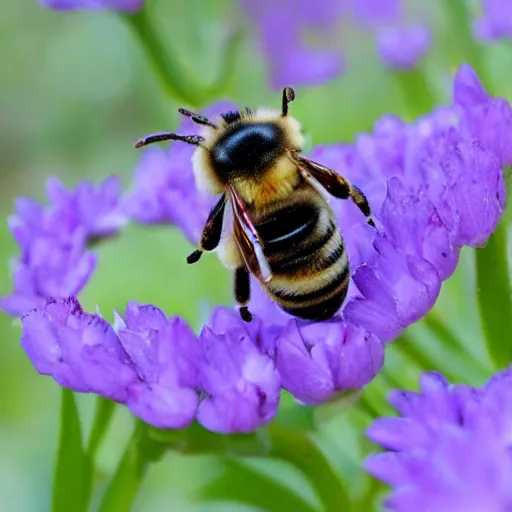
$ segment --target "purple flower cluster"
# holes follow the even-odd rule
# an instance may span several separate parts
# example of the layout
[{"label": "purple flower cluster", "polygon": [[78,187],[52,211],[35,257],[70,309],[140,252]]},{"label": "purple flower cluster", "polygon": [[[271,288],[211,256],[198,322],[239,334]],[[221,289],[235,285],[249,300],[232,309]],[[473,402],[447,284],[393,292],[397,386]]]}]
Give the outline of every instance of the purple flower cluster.
[{"label": "purple flower cluster", "polygon": [[503,512],[512,510],[512,395],[512,369],[496,374],[481,390],[462,385],[450,386],[443,376],[433,373],[424,375],[421,380],[420,392],[396,391],[391,394],[390,401],[402,417],[377,419],[368,432],[369,437],[388,451],[370,457],[365,464],[367,470],[374,476],[390,485],[394,489],[385,504],[389,510],[397,512],[450,512],[454,511],[475,512]]},{"label": "purple flower cluster", "polygon": [[[107,180],[98,191],[83,183],[73,194],[51,182],[49,195],[54,205],[46,210],[30,200],[21,201],[11,227],[22,252],[15,270],[15,293],[0,302],[0,307],[14,315],[36,308],[23,316],[23,345],[39,372],[53,376],[60,384],[76,390],[101,394],[126,404],[134,413],[155,426],[178,429],[196,418],[206,427],[217,432],[248,432],[269,421],[277,411],[280,388],[290,391],[302,404],[313,405],[332,399],[337,393],[364,387],[383,365],[384,345],[428,312],[437,298],[441,284],[456,268],[460,246],[485,244],[502,214],[505,193],[501,167],[510,157],[509,135],[512,112],[506,101],[488,97],[471,68],[463,66],[455,78],[455,102],[409,125],[390,115],[378,121],[372,134],[360,134],[352,145],[339,144],[315,148],[310,158],[339,171],[366,193],[375,216],[378,229],[368,226],[362,214],[350,201],[331,201],[344,237],[352,272],[348,298],[340,316],[324,323],[302,323],[284,314],[266,297],[256,282],[250,307],[255,319],[249,324],[243,323],[234,309],[217,308],[197,337],[179,318],[168,319],[156,306],[130,304],[123,318],[117,315],[113,327],[98,315],[84,313],[76,299],[65,298],[78,293],[89,277],[95,260],[85,249],[92,239],[114,234],[124,221],[123,211],[144,224],[171,222],[196,241],[213,199],[199,194],[192,175],[189,148],[174,142],[169,152],[159,149],[148,151],[137,170],[133,189],[121,201],[112,181]],[[187,132],[195,129],[186,121]]]},{"label": "purple flower cluster", "polygon": [[14,289],[11,295],[0,298],[0,308],[9,314],[18,316],[33,308],[41,306],[47,297],[62,297],[78,294],[91,276],[96,264],[96,257],[87,248],[99,239],[115,235],[127,221],[127,217],[121,213],[119,204],[120,192],[120,183],[117,177],[113,176],[104,181],[96,190],[91,183],[83,182],[71,193],[55,178],[48,180],[47,191],[51,206],[46,208],[32,199],[21,198],[16,201],[16,213],[8,219],[9,227],[20,249],[20,257],[12,263],[14,278]]},{"label": "purple flower cluster", "polygon": [[274,360],[263,352],[236,312],[217,311],[215,321],[218,333],[207,326],[198,338],[180,317],[169,318],[155,306],[130,303],[123,317],[117,314],[114,325],[110,325],[100,316],[85,313],[75,298],[48,299],[42,307],[31,311],[23,317],[22,344],[35,367],[41,374],[52,375],[59,384],[79,392],[96,393],[124,404],[136,415],[148,423],[161,428],[184,428],[197,418],[202,425],[216,432],[249,432],[270,420],[276,411],[279,400],[280,381]]}]

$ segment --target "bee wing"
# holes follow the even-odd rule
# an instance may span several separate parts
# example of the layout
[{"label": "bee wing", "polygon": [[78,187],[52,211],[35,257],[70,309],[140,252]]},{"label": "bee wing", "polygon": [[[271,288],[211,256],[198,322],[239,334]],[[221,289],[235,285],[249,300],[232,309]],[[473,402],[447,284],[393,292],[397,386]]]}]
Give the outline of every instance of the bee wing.
[{"label": "bee wing", "polygon": [[345,180],[337,173],[333,170],[326,167],[320,164],[302,157],[298,157],[299,170],[305,179],[318,189],[318,185],[319,185],[330,194],[337,195],[332,193],[340,188],[340,185],[345,186],[346,184]]},{"label": "bee wing", "polygon": [[253,224],[243,202],[236,192],[233,187],[229,187],[230,197],[234,215],[234,237],[247,267],[256,277],[266,282],[271,281],[272,275],[271,270],[263,252],[263,245]]}]

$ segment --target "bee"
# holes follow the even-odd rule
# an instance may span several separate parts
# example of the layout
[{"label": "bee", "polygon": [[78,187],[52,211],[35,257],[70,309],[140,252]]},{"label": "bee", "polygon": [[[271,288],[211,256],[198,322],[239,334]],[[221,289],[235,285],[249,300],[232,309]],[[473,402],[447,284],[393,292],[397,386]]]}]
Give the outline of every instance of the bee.
[{"label": "bee", "polygon": [[[349,282],[349,265],[344,243],[327,196],[353,200],[371,225],[375,226],[367,199],[359,189],[333,170],[302,156],[303,138],[301,126],[297,120],[288,114],[289,104],[296,98],[293,89],[285,87],[282,94],[282,107],[280,111],[262,109],[225,112],[215,121],[181,108],[179,112],[201,126],[200,135],[181,135],[166,132],[149,135],[137,141],[134,147],[139,148],[160,141],[177,140],[196,146],[192,161],[197,187],[221,195],[205,223],[198,248],[186,258],[191,265],[199,260],[203,252],[213,251],[219,246],[224,249],[219,256],[226,267],[234,269],[234,294],[243,321],[251,321],[252,316],[247,306],[250,299],[250,273],[256,277],[270,297],[286,312],[296,317],[318,321],[330,319],[340,308],[346,296]],[[228,236],[221,237],[229,206],[231,210],[232,227]]]}]

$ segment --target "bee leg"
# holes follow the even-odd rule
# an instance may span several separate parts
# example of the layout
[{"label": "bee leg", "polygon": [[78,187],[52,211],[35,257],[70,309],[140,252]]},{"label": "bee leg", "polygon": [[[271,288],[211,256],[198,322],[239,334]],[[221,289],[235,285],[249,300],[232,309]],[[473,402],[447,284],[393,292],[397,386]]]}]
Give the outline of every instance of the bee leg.
[{"label": "bee leg", "polygon": [[375,225],[367,198],[360,189],[353,185],[349,183],[348,184],[350,187],[350,196],[352,200],[360,210],[367,218],[368,224],[375,228]]},{"label": "bee leg", "polygon": [[350,198],[365,216],[369,225],[375,228],[375,225],[367,198],[360,189],[341,176],[337,175],[337,179],[335,184],[330,186],[329,191],[334,197],[344,199]]},{"label": "bee leg", "polygon": [[219,244],[222,232],[223,220],[226,201],[224,194],[211,211],[204,227],[198,249],[192,252],[187,258],[187,263],[191,264],[197,262],[201,257],[203,252],[214,250]]},{"label": "bee leg", "polygon": [[252,320],[252,315],[246,305],[250,298],[250,275],[248,270],[244,267],[240,267],[235,270],[234,279],[234,291],[235,299],[241,306],[239,311],[241,317],[244,321],[249,322]]}]

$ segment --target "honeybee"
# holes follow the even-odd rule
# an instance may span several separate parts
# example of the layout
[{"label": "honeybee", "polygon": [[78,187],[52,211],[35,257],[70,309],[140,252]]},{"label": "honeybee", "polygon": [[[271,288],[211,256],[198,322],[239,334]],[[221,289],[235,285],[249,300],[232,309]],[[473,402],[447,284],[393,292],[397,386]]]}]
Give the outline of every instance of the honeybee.
[{"label": "honeybee", "polygon": [[[216,122],[184,109],[179,109],[180,113],[202,126],[200,134],[185,136],[167,132],[148,135],[135,142],[136,149],[158,141],[177,140],[196,146],[192,161],[197,186],[221,197],[211,211],[204,227],[198,248],[187,257],[188,264],[197,262],[204,251],[212,251],[221,245],[223,252],[221,259],[226,266],[234,269],[234,296],[240,307],[242,320],[249,321],[253,318],[247,306],[250,298],[250,273],[257,278],[267,293],[285,312],[300,318],[319,321],[331,318],[340,308],[347,294],[349,279],[349,264],[342,237],[327,199],[328,194],[341,199],[351,198],[366,217],[370,225],[374,225],[368,201],[360,190],[334,171],[302,156],[303,138],[300,122],[288,114],[289,104],[296,98],[293,89],[287,87],[283,90],[281,111],[262,109],[225,112]],[[232,209],[233,228],[220,244],[227,212],[226,204]]]}]

